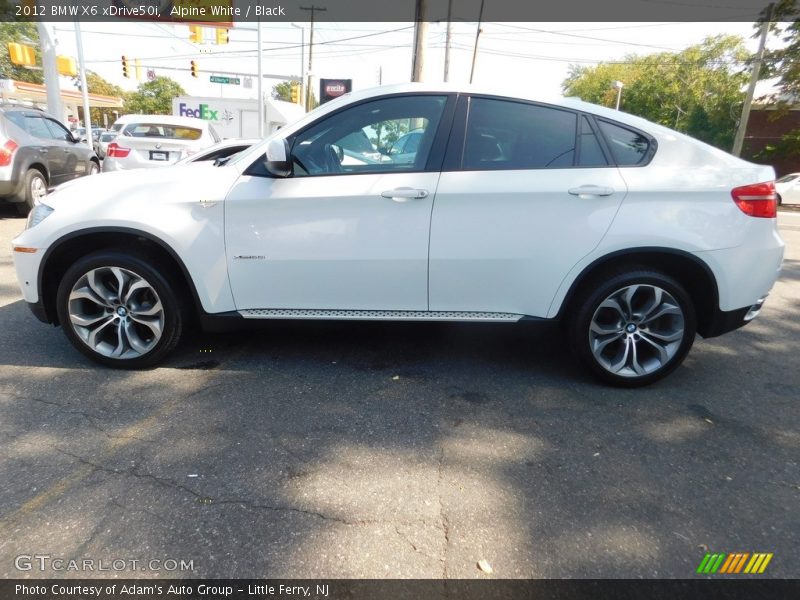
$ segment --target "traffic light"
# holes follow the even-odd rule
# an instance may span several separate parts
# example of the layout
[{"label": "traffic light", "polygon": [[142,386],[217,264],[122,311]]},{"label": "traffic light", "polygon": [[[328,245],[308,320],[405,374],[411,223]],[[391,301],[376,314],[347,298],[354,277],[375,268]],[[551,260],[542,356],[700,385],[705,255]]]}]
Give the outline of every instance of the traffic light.
[{"label": "traffic light", "polygon": [[36,62],[35,52],[33,48],[29,46],[12,42],[7,45],[9,53],[9,57],[12,64],[23,66],[34,66]]},{"label": "traffic light", "polygon": [[189,38],[190,42],[197,43],[203,43],[203,28],[199,25],[189,25]]},{"label": "traffic light", "polygon": [[75,77],[78,73],[77,64],[74,58],[67,56],[60,55],[56,57],[57,72],[61,75]]},{"label": "traffic light", "polygon": [[197,62],[193,60],[191,61],[190,62],[190,69],[192,77],[198,78],[197,63]]},{"label": "traffic light", "polygon": [[292,103],[300,103],[301,87],[299,83],[293,82],[290,87],[290,95]]},{"label": "traffic light", "polygon": [[216,44],[221,45],[229,43],[229,30],[224,28],[216,28]]},{"label": "traffic light", "polygon": [[127,57],[123,55],[121,58],[122,66],[122,72],[124,77],[129,78],[130,74],[128,66],[128,61]]}]

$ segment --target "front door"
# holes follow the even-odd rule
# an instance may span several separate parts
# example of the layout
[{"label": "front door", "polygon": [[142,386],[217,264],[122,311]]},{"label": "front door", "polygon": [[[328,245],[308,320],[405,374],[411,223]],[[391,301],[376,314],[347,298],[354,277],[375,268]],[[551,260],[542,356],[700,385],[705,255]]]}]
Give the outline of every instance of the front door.
[{"label": "front door", "polygon": [[[384,98],[348,107],[309,126],[290,140],[294,170],[292,177],[282,179],[270,178],[257,159],[245,172],[226,198],[226,247],[229,275],[237,309],[356,310],[390,310],[421,311],[428,310],[428,246],[431,215],[439,174],[435,156],[441,156],[445,136],[436,134],[450,124],[443,116],[448,99],[446,95],[420,95]],[[388,148],[406,132],[421,130],[424,137],[412,161],[394,162]]]}]

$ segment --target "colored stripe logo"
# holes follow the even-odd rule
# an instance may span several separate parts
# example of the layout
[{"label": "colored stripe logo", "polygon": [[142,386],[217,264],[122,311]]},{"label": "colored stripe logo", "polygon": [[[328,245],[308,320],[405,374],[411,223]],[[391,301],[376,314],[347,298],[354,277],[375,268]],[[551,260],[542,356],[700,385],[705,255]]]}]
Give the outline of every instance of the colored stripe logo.
[{"label": "colored stripe logo", "polygon": [[762,574],[773,557],[773,553],[706,553],[696,571],[697,574]]}]

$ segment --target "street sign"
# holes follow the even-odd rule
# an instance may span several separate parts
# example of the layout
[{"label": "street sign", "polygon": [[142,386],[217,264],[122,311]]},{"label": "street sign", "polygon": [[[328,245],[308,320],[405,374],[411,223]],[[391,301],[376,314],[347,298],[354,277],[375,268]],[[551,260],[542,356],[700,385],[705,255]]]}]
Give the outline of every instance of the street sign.
[{"label": "street sign", "polygon": [[240,85],[241,81],[240,78],[229,77],[221,76],[210,76],[210,83],[228,84],[235,85]]}]

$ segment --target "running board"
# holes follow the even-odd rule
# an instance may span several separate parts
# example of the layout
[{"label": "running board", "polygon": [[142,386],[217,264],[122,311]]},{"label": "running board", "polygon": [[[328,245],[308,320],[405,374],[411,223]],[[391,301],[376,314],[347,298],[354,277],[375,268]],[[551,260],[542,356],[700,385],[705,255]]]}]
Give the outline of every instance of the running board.
[{"label": "running board", "polygon": [[308,319],[331,320],[371,320],[394,321],[462,321],[485,322],[517,322],[524,316],[520,314],[493,312],[463,311],[413,311],[391,310],[335,310],[313,309],[249,309],[238,311],[241,316],[247,319]]}]

